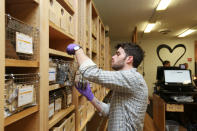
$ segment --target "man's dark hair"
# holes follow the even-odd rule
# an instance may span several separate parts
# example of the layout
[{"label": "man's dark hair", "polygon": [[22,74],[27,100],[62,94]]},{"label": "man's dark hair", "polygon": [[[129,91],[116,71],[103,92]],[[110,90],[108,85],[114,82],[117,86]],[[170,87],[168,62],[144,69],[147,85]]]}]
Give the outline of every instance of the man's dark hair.
[{"label": "man's dark hair", "polygon": [[123,44],[118,44],[116,48],[119,49],[120,47],[123,48],[127,56],[133,56],[133,66],[136,68],[139,66],[142,61],[144,57],[144,52],[140,46],[136,44],[132,43],[121,43]]},{"label": "man's dark hair", "polygon": [[163,66],[171,62],[167,60],[163,62]]}]

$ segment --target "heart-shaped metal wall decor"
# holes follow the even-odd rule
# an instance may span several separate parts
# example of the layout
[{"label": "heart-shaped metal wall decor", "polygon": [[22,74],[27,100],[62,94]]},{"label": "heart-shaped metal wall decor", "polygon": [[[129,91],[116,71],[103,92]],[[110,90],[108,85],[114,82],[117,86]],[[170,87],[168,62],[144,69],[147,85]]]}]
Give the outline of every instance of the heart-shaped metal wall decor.
[{"label": "heart-shaped metal wall decor", "polygon": [[184,50],[183,54],[177,59],[173,66],[175,66],[178,61],[183,57],[186,52],[186,48],[185,45],[181,44],[177,44],[177,45],[173,47],[175,48],[172,48],[165,44],[162,44],[158,46],[157,49],[157,55],[161,62],[163,63],[164,62],[160,56],[159,51],[160,53],[160,50],[164,48],[168,49],[171,54],[175,49],[179,48],[183,48]]}]

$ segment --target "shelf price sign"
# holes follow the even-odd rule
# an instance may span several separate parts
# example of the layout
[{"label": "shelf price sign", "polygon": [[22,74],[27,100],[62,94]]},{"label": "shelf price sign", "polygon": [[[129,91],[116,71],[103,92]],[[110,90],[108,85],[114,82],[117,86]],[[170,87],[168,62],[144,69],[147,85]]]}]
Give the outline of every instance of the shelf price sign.
[{"label": "shelf price sign", "polygon": [[16,52],[20,53],[29,54],[33,54],[33,41],[32,37],[29,36],[22,33],[16,32]]}]

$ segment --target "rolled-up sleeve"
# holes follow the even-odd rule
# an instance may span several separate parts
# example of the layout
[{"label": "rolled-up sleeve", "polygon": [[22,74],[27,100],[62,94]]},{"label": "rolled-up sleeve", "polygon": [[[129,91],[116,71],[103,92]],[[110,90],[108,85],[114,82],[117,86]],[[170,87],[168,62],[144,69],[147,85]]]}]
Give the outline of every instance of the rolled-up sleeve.
[{"label": "rolled-up sleeve", "polygon": [[136,80],[138,76],[136,76],[136,73],[133,73],[133,75],[131,75],[131,72],[127,70],[128,71],[105,71],[101,69],[99,69],[93,61],[89,59],[90,60],[87,60],[83,63],[81,65],[79,69],[83,76],[88,80],[92,82],[100,84],[110,89],[116,90],[119,91],[128,91],[128,88],[131,92],[136,86],[137,85],[139,85],[139,81]]}]

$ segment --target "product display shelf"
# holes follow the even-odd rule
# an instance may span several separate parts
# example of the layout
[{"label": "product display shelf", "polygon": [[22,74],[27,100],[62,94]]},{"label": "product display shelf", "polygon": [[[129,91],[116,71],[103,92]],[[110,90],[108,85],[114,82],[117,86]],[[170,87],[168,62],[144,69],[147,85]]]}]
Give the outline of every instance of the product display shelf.
[{"label": "product display shelf", "polygon": [[70,113],[73,111],[74,111],[75,107],[76,106],[72,105],[67,108],[60,111],[54,115],[51,119],[50,121],[49,119],[49,129],[52,127],[61,120],[65,117]]},{"label": "product display shelf", "polygon": [[60,51],[53,49],[49,49],[49,54],[51,55],[64,57],[73,59],[75,58],[71,55],[68,55],[66,52]]},{"label": "product display shelf", "polygon": [[5,61],[5,66],[8,67],[39,67],[39,62],[37,61],[33,61],[23,60],[9,59],[6,58]]},{"label": "product display shelf", "polygon": [[72,6],[72,5],[69,4],[67,0],[57,0],[69,13],[74,14],[75,12]]},{"label": "product display shelf", "polygon": [[39,109],[38,105],[32,107],[30,107],[18,113],[13,115],[6,118],[5,117],[4,126],[7,126],[15,122],[28,116],[38,111]]},{"label": "product display shelf", "polygon": [[49,35],[50,39],[66,40],[73,40],[74,42],[74,37],[69,34],[65,32],[60,28],[53,23],[49,21]]},{"label": "product display shelf", "polygon": [[96,111],[91,111],[93,112],[88,113],[87,118],[82,124],[82,126],[81,126],[79,131],[82,131],[86,125],[89,120],[91,120],[91,119],[93,116],[95,112]]}]

